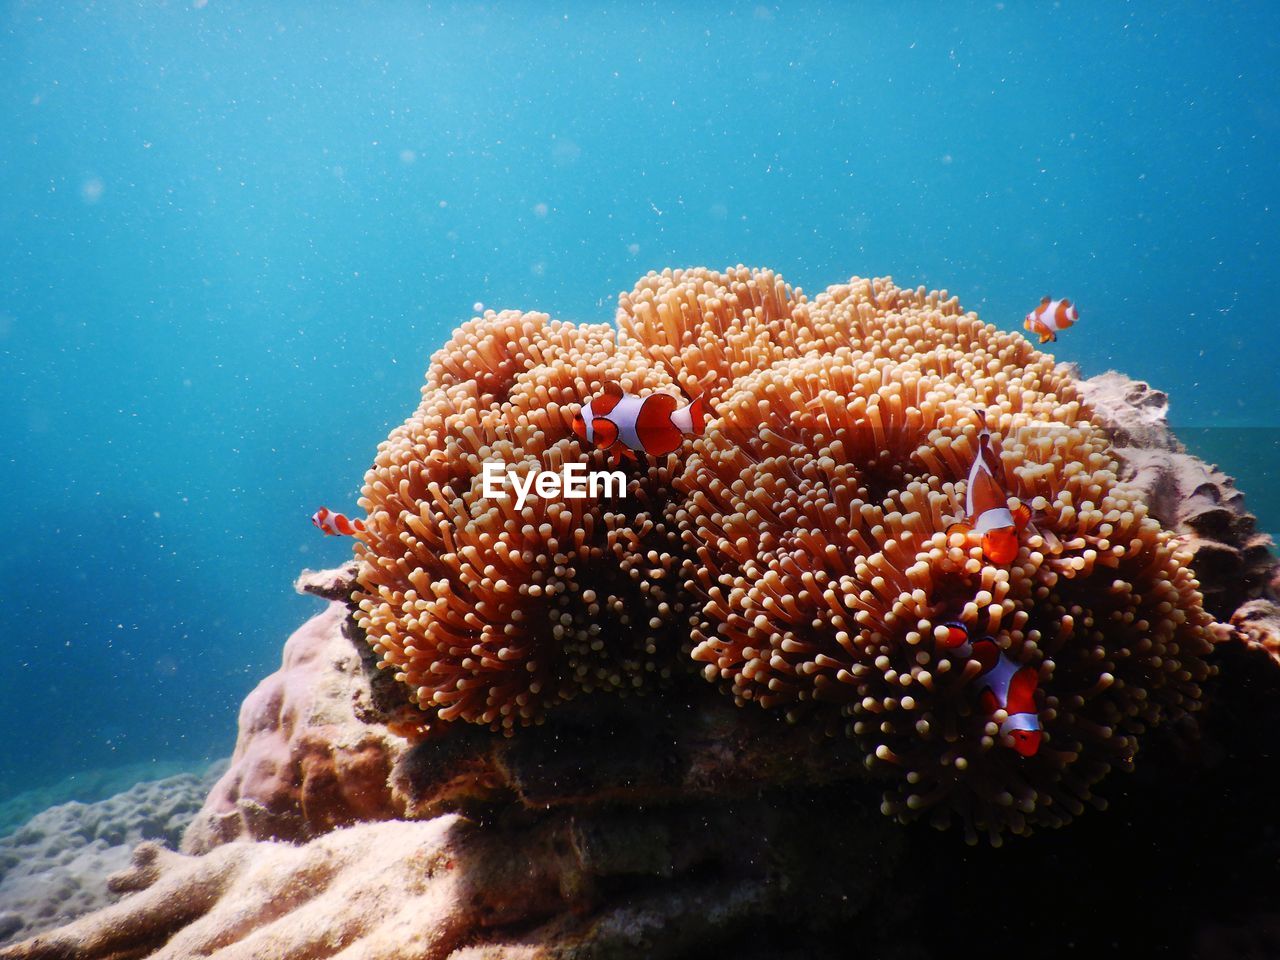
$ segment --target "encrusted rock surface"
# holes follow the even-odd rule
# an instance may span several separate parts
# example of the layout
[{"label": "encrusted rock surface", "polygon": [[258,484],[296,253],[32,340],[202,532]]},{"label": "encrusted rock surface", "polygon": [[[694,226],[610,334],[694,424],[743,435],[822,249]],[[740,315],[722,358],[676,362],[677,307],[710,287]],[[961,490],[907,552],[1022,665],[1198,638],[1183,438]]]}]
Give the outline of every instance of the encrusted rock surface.
[{"label": "encrusted rock surface", "polygon": [[[199,857],[174,854],[151,844],[138,848],[131,867],[111,879],[113,889],[137,894],[89,918],[0,954],[7,958],[148,957],[270,958],[274,960],[430,958],[775,956],[769,921],[821,930],[866,911],[902,843],[893,826],[871,810],[848,811],[822,793],[806,798],[762,796],[746,804],[708,804],[696,811],[584,815],[565,812],[479,824],[451,814],[424,821],[397,821],[340,828],[301,847],[277,842],[232,842]],[[812,936],[800,933],[794,940],[801,949]],[[862,935],[873,943],[872,925]]]},{"label": "encrusted rock surface", "polygon": [[49,808],[33,817],[11,835],[0,839],[0,943],[26,936],[107,905],[115,899],[104,883],[105,876],[127,864],[133,847],[146,840],[175,849],[184,830],[225,764],[217,764],[201,775],[189,773],[138,784],[110,798],[89,805],[74,801]]},{"label": "encrusted rock surface", "polygon": [[407,744],[385,727],[390,715],[372,677],[366,645],[354,637],[346,606],[336,600],[350,592],[351,569],[303,573],[297,589],[330,600],[329,608],[297,630],[285,644],[281,668],[260,682],[241,705],[237,743],[228,770],[216,785],[183,840],[185,852],[202,853],[219,844],[238,839],[302,841],[355,822],[392,819],[403,813],[403,803],[394,797],[387,782],[392,768]]},{"label": "encrusted rock surface", "polygon": [[1126,469],[1123,478],[1142,488],[1151,511],[1166,526],[1185,537],[1204,596],[1206,609],[1225,622],[1243,603],[1261,598],[1276,599],[1270,585],[1277,568],[1271,536],[1257,530],[1256,518],[1246,510],[1244,494],[1236,488],[1232,478],[1188,452],[1168,426],[1168,394],[1113,371],[1080,382],[1082,395],[1111,432],[1117,453]]},{"label": "encrusted rock surface", "polygon": [[129,790],[137,785],[189,773],[202,764],[190,759],[154,759],[112,767],[77,770],[57,781],[21,791],[0,802],[0,837],[7,836],[35,816],[51,808],[74,801],[86,805],[95,804]]}]

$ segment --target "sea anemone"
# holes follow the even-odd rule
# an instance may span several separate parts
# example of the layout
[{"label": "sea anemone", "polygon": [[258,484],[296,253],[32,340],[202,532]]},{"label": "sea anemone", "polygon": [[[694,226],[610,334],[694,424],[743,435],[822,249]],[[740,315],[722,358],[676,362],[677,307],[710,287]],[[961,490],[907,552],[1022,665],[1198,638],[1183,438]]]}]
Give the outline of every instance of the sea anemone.
[{"label": "sea anemone", "polygon": [[517,511],[514,498],[485,499],[482,465],[496,462],[505,471],[553,470],[584,457],[568,426],[579,402],[609,380],[640,390],[667,386],[670,382],[617,347],[609,326],[577,326],[551,321],[545,314],[489,313],[462,326],[432,360],[419,410],[383,443],[366,478],[361,505],[368,513],[367,530],[359,547],[359,622],[383,665],[394,670],[422,712],[422,732],[434,721],[464,720],[506,729],[542,719],[548,707],[586,691],[633,691],[670,675],[674,661],[665,620],[679,613],[671,550],[679,541],[664,519],[671,479],[667,464],[653,464],[631,476],[627,497],[608,500],[530,499]]},{"label": "sea anemone", "polygon": [[[464,325],[432,360],[419,410],[380,447],[360,501],[370,516],[359,546],[359,621],[380,659],[409,689],[427,731],[460,719],[510,731],[582,692],[645,692],[694,669],[734,697],[856,741],[871,772],[889,781],[883,809],[905,821],[927,812],[941,826],[957,813],[971,835],[1063,823],[1094,799],[1090,788],[1113,767],[1130,765],[1143,729],[1196,708],[1211,646],[1209,626],[1186,556],[1119,479],[1109,440],[1078,397],[1071,375],[1022,337],[983,323],[944,292],[899,290],[890,280],[851,280],[810,300],[772,273],[741,268],[720,273],[700,269],[650,274],[620,300],[616,327],[561,324],[539,314],[489,313]],[[716,417],[677,453],[631,466],[625,499],[485,500],[480,474],[486,461],[516,472],[604,458],[580,446],[569,428],[574,411],[610,381],[633,393],[679,388],[713,398]],[[947,622],[994,640],[1006,658],[1037,671],[1044,746],[1032,757],[1016,753],[978,697],[979,662],[937,641]],[[1009,492],[1033,511],[1015,559],[997,566],[946,530],[962,514],[964,484],[984,426],[993,432]]]},{"label": "sea anemone", "polygon": [[[956,309],[955,302],[895,290],[890,307],[864,285],[837,289],[814,305],[809,316],[835,350],[778,362],[738,380],[717,406],[721,425],[696,440],[677,487],[686,498],[686,537],[697,557],[689,590],[701,601],[692,622],[693,658],[737,699],[786,710],[793,720],[840,716],[844,730],[864,748],[868,766],[894,779],[883,809],[906,820],[929,808],[940,826],[956,811],[970,830],[1025,832],[1034,823],[1062,824],[1093,799],[1090,788],[1114,766],[1128,767],[1143,729],[1196,706],[1211,640],[1194,579],[1172,540],[1117,478],[1107,439],[1077,400],[1071,379],[1018,335],[1001,332]],[[1000,568],[947,536],[947,526],[958,517],[964,480],[976,454],[980,408],[997,433],[1011,493],[1033,508],[1035,521],[1013,563]],[[1046,744],[1035,757],[1021,757],[998,735],[998,719],[981,710],[975,682],[981,666],[936,641],[948,622],[962,622],[973,636],[992,636],[1010,660],[1038,670]]]}]

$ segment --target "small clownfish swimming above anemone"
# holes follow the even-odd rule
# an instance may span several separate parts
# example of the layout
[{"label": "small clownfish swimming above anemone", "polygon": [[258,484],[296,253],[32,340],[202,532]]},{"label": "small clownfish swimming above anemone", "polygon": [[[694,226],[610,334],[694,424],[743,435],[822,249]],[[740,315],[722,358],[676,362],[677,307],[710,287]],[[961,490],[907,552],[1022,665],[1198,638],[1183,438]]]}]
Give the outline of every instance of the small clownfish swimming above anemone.
[{"label": "small clownfish swimming above anemone", "polygon": [[1000,725],[1000,733],[1010,735],[1015,750],[1023,757],[1034,756],[1038,751],[1043,736],[1035,702],[1039,679],[1038,672],[1030,665],[1020,667],[1003,652],[992,637],[986,636],[971,642],[969,628],[961,621],[949,621],[939,625],[934,635],[937,646],[958,656],[975,660],[982,666],[977,681],[982,708],[990,715],[1002,709],[1007,715]]},{"label": "small clownfish swimming above anemone", "polygon": [[1069,299],[1053,300],[1046,295],[1038,307],[1026,315],[1024,328],[1039,335],[1040,344],[1057,340],[1057,332],[1068,329],[1079,319],[1078,309]]},{"label": "small clownfish swimming above anemone", "polygon": [[947,535],[962,534],[971,546],[980,546],[988,562],[998,565],[1007,565],[1017,556],[1020,535],[1031,518],[1030,510],[1020,502],[1011,510],[1003,479],[1003,468],[992,446],[991,434],[985,425],[985,411],[976,411],[984,424],[979,436],[979,449],[969,473],[966,489],[965,520],[949,525]]},{"label": "small clownfish swimming above anemone", "polygon": [[311,522],[328,536],[351,536],[365,531],[365,523],[359,519],[350,519],[342,514],[333,512],[323,506],[311,516]]},{"label": "small clownfish swimming above anemone", "polygon": [[599,449],[609,451],[615,466],[622,457],[636,461],[638,452],[657,457],[664,456],[679,448],[686,434],[700,434],[708,418],[705,399],[699,395],[682,408],[676,396],[658,391],[643,398],[627,393],[616,383],[605,384],[600,395],[588,401],[573,418],[573,432],[583,441]]}]

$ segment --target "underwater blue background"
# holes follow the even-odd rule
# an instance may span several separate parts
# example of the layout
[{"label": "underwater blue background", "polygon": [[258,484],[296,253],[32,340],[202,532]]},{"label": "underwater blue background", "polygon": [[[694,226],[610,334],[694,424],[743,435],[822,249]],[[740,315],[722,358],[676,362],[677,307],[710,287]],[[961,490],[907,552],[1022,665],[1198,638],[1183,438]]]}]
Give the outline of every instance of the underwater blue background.
[{"label": "underwater blue background", "polygon": [[593,321],[611,319],[617,293],[651,268],[745,263],[772,267],[811,294],[858,273],[951,290],[986,319],[1011,330],[1044,293],[1076,299],[1083,319],[1053,350],[1091,374],[1114,366],[1172,392],[1174,424],[1197,426],[1197,447],[1236,475],[1269,529],[1280,530],[1276,308],[1280,137],[1280,6],[1273,4],[984,3],[716,5],[195,3],[0,4],[0,488],[6,493],[0,569],[0,798],[98,767],[229,754],[240,698],[278,663],[283,638],[319,604],[290,590],[297,571],[347,559],[349,541],[322,538],[307,519],[321,503],[350,513],[376,444],[414,409],[427,359],[477,302]]}]

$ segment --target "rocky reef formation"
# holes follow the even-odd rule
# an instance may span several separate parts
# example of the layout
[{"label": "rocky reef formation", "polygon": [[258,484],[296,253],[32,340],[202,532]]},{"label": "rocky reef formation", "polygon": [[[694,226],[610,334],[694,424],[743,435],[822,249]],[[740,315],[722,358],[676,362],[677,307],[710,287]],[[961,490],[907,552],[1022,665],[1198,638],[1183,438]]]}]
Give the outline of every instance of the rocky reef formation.
[{"label": "rocky reef formation", "polygon": [[[990,951],[1060,955],[1065,942],[1087,955],[1264,956],[1279,883],[1280,837],[1266,830],[1279,773],[1280,674],[1259,643],[1244,643],[1227,624],[1247,605],[1271,603],[1275,565],[1229,481],[1181,449],[1169,434],[1154,390],[1114,376],[1081,382],[1069,371],[961,312],[950,298],[859,280],[809,301],[771,275],[696,271],[650,276],[624,298],[621,341],[535,316],[504,314],[473,320],[433,362],[422,408],[382,449],[367,486],[372,538],[358,567],[307,578],[299,585],[331,602],[290,640],[281,669],[246,701],[234,761],[177,854],[144,845],[111,887],[132,896],[74,924],[0,951],[0,958],[907,957],[952,955],[959,941]],[[900,826],[879,813],[886,781],[891,814],[930,778],[972,720],[963,682],[930,709],[952,703],[959,726],[953,738],[925,736],[887,690],[826,698],[815,676],[858,690],[804,647],[812,615],[789,606],[824,594],[801,586],[777,590],[791,574],[781,550],[783,520],[812,537],[855,529],[867,549],[834,553],[871,596],[843,590],[847,614],[868,636],[847,644],[831,633],[819,651],[863,682],[929,703],[925,684],[884,645],[937,654],[907,635],[951,612],[957,582],[972,587],[960,617],[996,620],[1010,651],[1040,665],[1057,738],[1106,758],[1105,740],[1141,746],[1143,762],[1091,789],[1106,812],[1002,845],[966,846],[958,833]],[[568,454],[540,441],[601,379],[616,375],[631,389],[742,380],[727,407],[769,417],[769,428],[741,436],[769,497],[728,469],[737,453],[711,432],[677,462],[644,465],[625,505],[592,513],[532,502],[525,513],[468,500],[479,462],[490,456],[549,463]],[[944,531],[973,448],[976,402],[991,410],[1016,489],[1037,506],[1041,542],[1026,544],[1017,561],[1002,570],[959,548]],[[983,776],[956,783],[922,807],[1019,832],[1019,816],[1053,823],[1064,798],[1053,770],[1073,775],[1074,760],[1033,767],[1030,810],[1010,778],[1023,769],[985,730]],[[910,766],[867,749],[885,743],[894,755],[911,727],[927,746]],[[839,420],[856,409],[879,420],[883,443],[862,450],[865,436]],[[1055,645],[1040,626],[1069,615],[1084,626]],[[864,370],[846,342],[883,341]],[[809,347],[843,359],[814,377]],[[1003,783],[1014,803],[973,801]],[[1074,733],[1071,724],[1109,724],[1112,735]],[[907,571],[925,553],[944,573]],[[1082,909],[1108,911],[1106,924],[1083,923]],[[842,379],[839,401],[823,392],[824,377]],[[1093,697],[1078,684],[1114,679]],[[799,461],[831,459],[811,477]],[[1046,434],[1030,422],[1043,416],[1059,425]]]},{"label": "rocky reef formation", "polygon": [[[88,804],[76,801],[53,806],[34,816],[0,842],[0,943],[16,940],[100,908],[117,898],[106,886],[106,876],[128,865],[133,848],[145,841],[176,850],[183,833],[225,764],[216,764],[203,774],[186,773],[140,783],[104,800]],[[135,776],[143,768],[130,768]]]},{"label": "rocky reef formation", "polygon": [[56,806],[72,802],[89,805],[115,797],[141,783],[164,779],[188,773],[200,763],[189,760],[169,759],[165,760],[152,760],[113,767],[79,770],[57,781],[19,792],[0,802],[0,837],[7,836],[34,816]]},{"label": "rocky reef formation", "polygon": [[1111,372],[1080,382],[1081,394],[1109,430],[1126,479],[1140,488],[1154,515],[1183,539],[1191,554],[1191,564],[1199,578],[1206,608],[1222,623],[1229,622],[1248,645],[1280,662],[1280,572],[1272,536],[1257,529],[1256,518],[1246,510],[1243,494],[1222,471],[1189,454],[1167,425],[1168,395],[1118,373]]},{"label": "rocky reef formation", "polygon": [[[230,840],[271,838],[297,842],[361,821],[391,819],[403,813],[403,802],[392,796],[387,779],[407,744],[387,728],[386,695],[371,685],[367,648],[354,639],[346,607],[335,601],[326,612],[303,625],[285,644],[281,668],[263,680],[241,705],[237,745],[226,773],[217,782],[184,839],[184,850],[198,854]],[[334,601],[350,594],[351,570],[302,575],[296,588]]]},{"label": "rocky reef formation", "polygon": [[1275,594],[1270,583],[1277,567],[1272,537],[1256,528],[1256,519],[1246,510],[1243,493],[1235,488],[1234,481],[1214,467],[1189,454],[1168,426],[1168,395],[1113,371],[1079,383],[1081,395],[1111,434],[1115,452],[1123,466],[1122,477],[1139,487],[1154,517],[1184,538],[1201,586],[1205,607],[1223,623],[1245,604]]},{"label": "rocky reef formation", "polygon": [[[136,850],[132,867],[112,878],[112,890],[134,895],[99,913],[2,953],[6,957],[270,957],[276,959],[433,957],[678,957],[692,955],[776,956],[770,923],[789,930],[825,930],[835,920],[883,906],[876,885],[897,861],[902,839],[872,810],[852,811],[820,792],[805,798],[767,793],[750,802],[590,815],[557,809],[533,819],[506,817],[490,824],[448,814],[425,821],[388,821],[336,830],[299,847],[275,841],[226,843],[199,857],[178,855],[147,843]],[[869,943],[882,939],[870,923],[860,934]],[[794,939],[802,948],[809,936],[801,932]],[[843,821],[833,837],[829,825]]]}]

